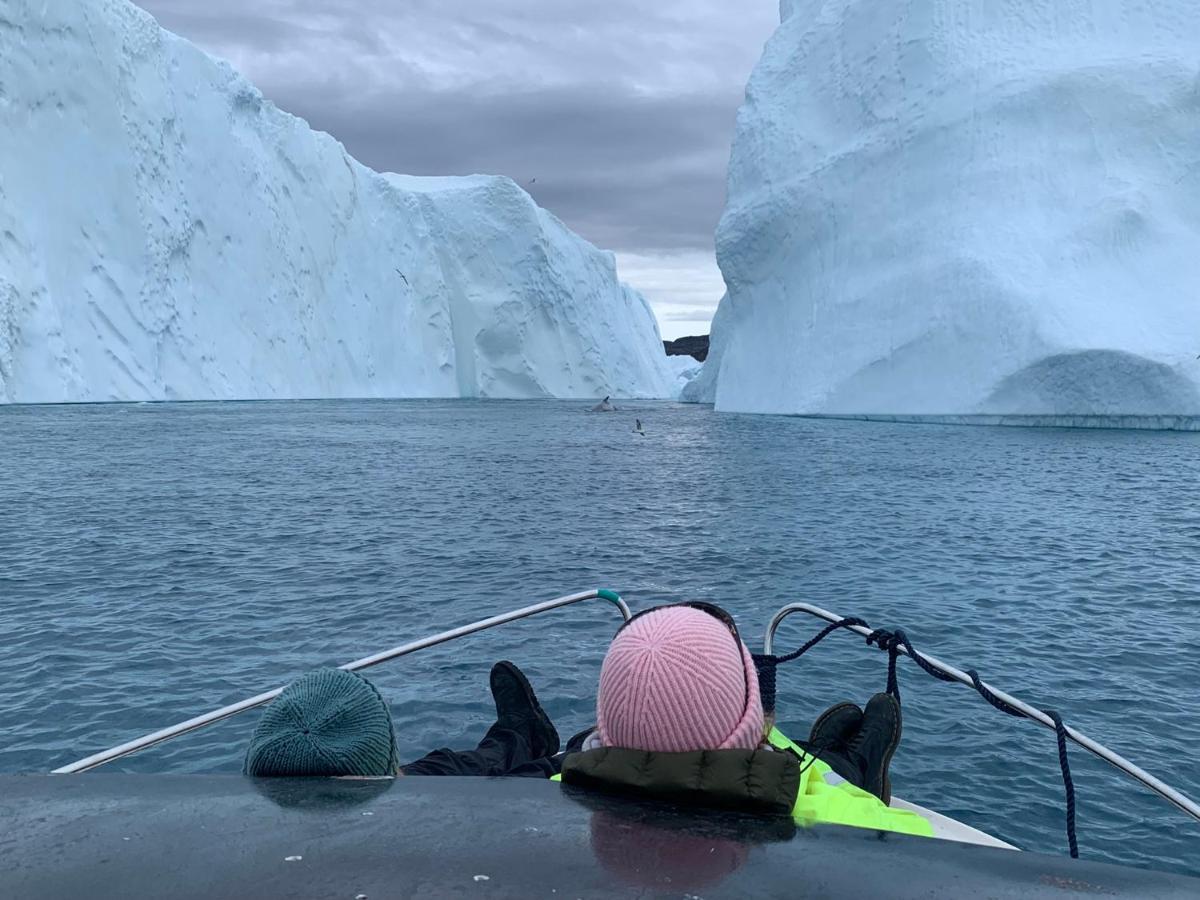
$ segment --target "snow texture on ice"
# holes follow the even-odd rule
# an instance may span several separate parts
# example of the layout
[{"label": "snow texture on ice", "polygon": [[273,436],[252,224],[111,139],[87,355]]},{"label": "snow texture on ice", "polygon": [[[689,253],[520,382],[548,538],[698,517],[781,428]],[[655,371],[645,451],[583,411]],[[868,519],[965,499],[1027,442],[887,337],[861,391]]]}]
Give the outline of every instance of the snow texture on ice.
[{"label": "snow texture on ice", "polygon": [[713,327],[713,350],[703,373],[686,387],[685,399],[715,401],[719,410],[830,414],[1111,416],[1200,414],[1200,4],[1192,0],[784,0],[781,23],[754,72],[739,116],[731,160],[728,204],[717,234],[718,260],[729,289]]},{"label": "snow texture on ice", "polygon": [[731,305],[726,294],[719,303],[710,327],[709,351],[705,362],[699,371],[681,388],[680,399],[685,402],[714,403],[718,378],[726,347],[733,330],[729,322],[731,315]]},{"label": "snow texture on ice", "polygon": [[698,376],[702,369],[702,364],[690,356],[668,356],[668,364],[675,376],[673,396],[679,397],[690,382]]},{"label": "snow texture on ice", "polygon": [[577,237],[509,180],[501,177],[419,178],[376,174],[349,157],[339,142],[276,108],[231,67],[158,27],[150,16],[124,0],[0,0],[0,402],[315,397],[527,397],[669,396],[675,382],[648,302],[617,280],[614,258]]}]

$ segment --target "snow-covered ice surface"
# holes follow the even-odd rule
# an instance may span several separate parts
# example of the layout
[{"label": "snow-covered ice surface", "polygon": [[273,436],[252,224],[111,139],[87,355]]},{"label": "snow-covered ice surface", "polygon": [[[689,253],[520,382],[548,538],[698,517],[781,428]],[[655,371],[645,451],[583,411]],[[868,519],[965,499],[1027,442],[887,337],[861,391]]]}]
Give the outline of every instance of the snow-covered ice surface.
[{"label": "snow-covered ice surface", "polygon": [[702,370],[702,363],[690,356],[668,356],[668,364],[675,376],[673,396],[679,397],[686,390],[688,385],[697,377]]},{"label": "snow-covered ice surface", "polygon": [[710,327],[710,338],[709,351],[705,361],[700,370],[681,388],[680,399],[685,402],[714,403],[718,378],[726,346],[733,331],[729,320],[732,315],[732,309],[727,294],[720,300]]},{"label": "snow-covered ice surface", "polygon": [[0,0],[0,402],[368,396],[373,397],[663,397],[672,395],[677,374],[666,361],[653,315],[644,298],[618,281],[613,257],[580,239],[505,177],[419,178],[376,174],[350,158],[338,142],[277,109],[231,67],[158,27],[150,16],[124,0]]},{"label": "snow-covered ice surface", "polygon": [[784,0],[781,23],[754,72],[739,116],[729,175],[729,202],[717,233],[718,259],[729,290],[713,329],[713,355],[684,396],[736,411],[905,417],[1025,417],[1024,422],[1129,424],[1130,418],[1200,414],[1200,4],[1193,0]]}]

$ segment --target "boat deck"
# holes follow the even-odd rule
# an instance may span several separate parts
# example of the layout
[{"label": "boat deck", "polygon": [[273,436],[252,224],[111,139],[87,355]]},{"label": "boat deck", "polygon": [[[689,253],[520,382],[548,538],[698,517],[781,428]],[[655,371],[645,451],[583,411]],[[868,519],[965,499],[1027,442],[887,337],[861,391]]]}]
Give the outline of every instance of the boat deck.
[{"label": "boat deck", "polygon": [[0,776],[0,897],[178,898],[309,897],[379,900],[394,897],[523,897],[578,898],[638,894],[645,897],[757,897],[1020,898],[1088,896],[1194,899],[1200,895],[1200,880],[1050,856],[837,827],[794,829],[790,821],[679,808],[600,797],[532,779],[277,779],[254,781],[236,776],[94,774],[83,776]]}]

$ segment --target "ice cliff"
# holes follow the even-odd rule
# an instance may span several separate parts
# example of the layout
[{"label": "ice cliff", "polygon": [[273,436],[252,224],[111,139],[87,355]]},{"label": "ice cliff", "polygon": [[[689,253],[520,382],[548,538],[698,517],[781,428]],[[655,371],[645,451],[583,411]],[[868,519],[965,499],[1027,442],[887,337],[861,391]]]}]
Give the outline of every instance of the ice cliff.
[{"label": "ice cliff", "polygon": [[351,159],[338,142],[277,109],[230,67],[158,27],[150,16],[123,0],[0,0],[0,402],[157,399],[379,396],[585,397],[669,395],[675,382],[647,301],[618,281],[613,257],[581,240],[504,177],[418,178],[376,174]]},{"label": "ice cliff", "polygon": [[779,27],[753,74],[738,120],[729,174],[729,201],[717,234],[718,259],[729,290],[715,323],[711,356],[684,396],[716,402],[717,409],[777,413],[1072,416],[1200,413],[1200,4],[1192,0],[784,0]]}]

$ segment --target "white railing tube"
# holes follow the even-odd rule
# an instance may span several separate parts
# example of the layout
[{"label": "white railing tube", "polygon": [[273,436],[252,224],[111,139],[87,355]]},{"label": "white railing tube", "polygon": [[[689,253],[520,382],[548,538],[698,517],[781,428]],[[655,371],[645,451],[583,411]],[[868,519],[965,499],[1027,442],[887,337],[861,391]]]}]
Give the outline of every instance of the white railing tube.
[{"label": "white railing tube", "polygon": [[[604,590],[589,590],[528,606],[430,636],[344,664],[340,668],[351,671],[357,671],[455,639],[507,623],[591,599],[601,598],[613,602],[626,622],[631,616],[629,608],[615,592]],[[84,772],[158,744],[268,703],[283,691],[283,687],[279,687],[168,727],[53,770],[53,774],[71,774]]]},{"label": "white railing tube", "polygon": [[[1072,741],[1143,784],[1187,814],[1200,822],[1200,804],[1160,780],[1118,754],[1069,726],[1064,726],[1066,735]],[[764,642],[764,654],[772,655],[775,633],[780,623],[792,613],[803,612],[831,623],[841,621],[844,617],[819,607],[805,603],[792,603],[779,610],[769,624]],[[1053,720],[1042,711],[981,680],[982,686],[1005,703],[1015,708],[1029,718],[1052,730],[1056,729]],[[965,672],[921,651],[920,656],[932,666],[957,681],[974,689],[974,683]],[[864,637],[872,633],[870,628],[849,624],[848,629]],[[899,647],[899,652],[908,656],[906,648]]]}]

